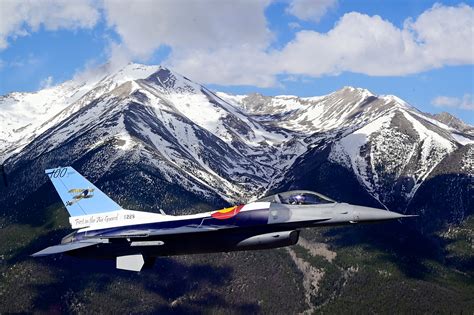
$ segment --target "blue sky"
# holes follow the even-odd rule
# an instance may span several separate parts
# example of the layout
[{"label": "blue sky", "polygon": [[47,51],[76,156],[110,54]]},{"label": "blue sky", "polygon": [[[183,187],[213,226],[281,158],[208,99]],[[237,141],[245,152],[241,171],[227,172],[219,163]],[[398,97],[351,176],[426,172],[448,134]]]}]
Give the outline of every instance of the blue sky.
[{"label": "blue sky", "polygon": [[149,64],[163,64],[194,80],[217,90],[238,94],[256,92],[268,95],[287,94],[310,96],[326,94],[347,85],[366,88],[377,94],[395,94],[421,110],[432,113],[447,111],[474,125],[474,15],[472,2],[446,1],[339,1],[335,0],[241,1],[144,1],[131,2],[107,0],[101,1],[52,1],[27,3],[5,0],[0,11],[0,95],[15,91],[34,91],[49,85],[60,83],[87,69],[107,62],[119,66],[131,61]]}]

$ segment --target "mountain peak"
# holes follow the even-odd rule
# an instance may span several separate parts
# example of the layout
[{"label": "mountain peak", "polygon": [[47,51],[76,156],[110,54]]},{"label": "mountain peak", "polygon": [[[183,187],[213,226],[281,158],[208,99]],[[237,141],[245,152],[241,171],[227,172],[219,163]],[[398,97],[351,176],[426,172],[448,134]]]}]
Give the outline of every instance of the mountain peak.
[{"label": "mountain peak", "polygon": [[460,131],[465,132],[472,134],[474,133],[474,126],[468,124],[464,122],[460,119],[446,112],[441,112],[441,113],[430,115],[432,117],[438,121],[445,124],[450,127]]},{"label": "mountain peak", "polygon": [[148,76],[145,80],[162,88],[168,92],[175,93],[195,93],[203,88],[201,85],[190,80],[184,76],[163,67],[159,67],[159,69]]},{"label": "mountain peak", "polygon": [[373,93],[368,89],[349,86],[344,86],[343,88],[333,93],[334,94],[340,94],[345,97],[349,97],[349,95],[353,97],[356,96],[365,99],[369,97],[373,97],[382,100],[386,102],[392,102],[397,103],[395,104],[404,108],[412,108],[412,106],[402,99],[394,95],[378,95]]},{"label": "mountain peak", "polygon": [[465,123],[460,119],[446,112],[440,112],[442,113],[435,114],[432,116],[436,119],[448,125],[448,126],[455,125],[463,125],[467,126],[467,124]]},{"label": "mountain peak", "polygon": [[114,80],[119,85],[125,82],[140,79],[145,79],[149,76],[163,69],[160,65],[147,65],[131,63],[124,67],[114,71],[106,76],[104,79]]},{"label": "mountain peak", "polygon": [[376,95],[367,89],[349,86],[344,86],[343,88],[337,91],[336,92],[336,93],[340,92],[341,93],[356,93],[366,97],[372,96],[376,96]]}]

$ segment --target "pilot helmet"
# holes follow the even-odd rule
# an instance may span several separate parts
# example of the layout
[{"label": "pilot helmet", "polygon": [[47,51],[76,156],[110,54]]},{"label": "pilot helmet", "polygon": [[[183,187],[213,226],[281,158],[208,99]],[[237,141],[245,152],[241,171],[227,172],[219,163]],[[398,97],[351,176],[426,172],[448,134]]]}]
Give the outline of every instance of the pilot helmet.
[{"label": "pilot helmet", "polygon": [[289,201],[293,204],[303,204],[305,200],[305,199],[304,195],[299,194],[297,195],[292,196],[291,200]]}]

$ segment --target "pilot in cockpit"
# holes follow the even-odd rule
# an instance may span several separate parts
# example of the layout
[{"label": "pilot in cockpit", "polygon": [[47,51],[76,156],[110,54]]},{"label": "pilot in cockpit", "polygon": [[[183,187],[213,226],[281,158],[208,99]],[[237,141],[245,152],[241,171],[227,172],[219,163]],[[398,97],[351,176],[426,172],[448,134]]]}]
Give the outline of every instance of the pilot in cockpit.
[{"label": "pilot in cockpit", "polygon": [[305,196],[300,194],[292,196],[289,199],[289,203],[293,205],[300,205],[305,204]]}]

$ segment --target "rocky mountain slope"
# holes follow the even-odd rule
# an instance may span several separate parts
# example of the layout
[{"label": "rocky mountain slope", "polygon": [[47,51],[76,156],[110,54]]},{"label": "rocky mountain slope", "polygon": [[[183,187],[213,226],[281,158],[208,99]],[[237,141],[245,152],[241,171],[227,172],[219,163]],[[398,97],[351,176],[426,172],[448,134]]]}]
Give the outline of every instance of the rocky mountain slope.
[{"label": "rocky mountain slope", "polygon": [[[474,137],[469,131],[471,127],[455,119],[425,114],[395,96],[378,96],[365,89],[347,87],[325,96],[306,98],[291,96],[268,97],[260,95],[237,96],[214,92],[166,68],[133,64],[112,73],[100,68],[93,73],[35,93],[13,93],[0,98],[0,106],[3,123],[0,132],[0,151],[8,169],[19,179],[26,179],[35,173],[37,180],[13,181],[16,189],[2,198],[17,201],[38,188],[47,180],[39,174],[47,167],[80,163],[85,174],[97,180],[114,174],[113,170],[136,169],[136,180],[150,187],[173,185],[192,194],[209,199],[233,202],[248,200],[284,186],[304,188],[296,179],[309,174],[305,169],[314,168],[315,160],[321,159],[346,171],[348,176],[355,177],[354,185],[360,185],[354,191],[364,190],[370,197],[363,200],[404,212],[418,210],[408,207],[418,190],[446,158],[455,161],[455,171],[472,177],[472,150],[464,149],[474,144]],[[327,184],[313,182],[304,184],[323,193]],[[344,190],[344,179],[340,178],[336,186]],[[451,157],[460,150],[464,152],[458,160]],[[146,196],[154,192],[145,188],[142,193]],[[471,212],[463,206],[462,217]],[[130,193],[118,198],[134,198]],[[347,195],[340,198],[358,199]],[[150,204],[155,203],[157,198],[151,198]],[[325,191],[334,196],[335,191]]]}]

